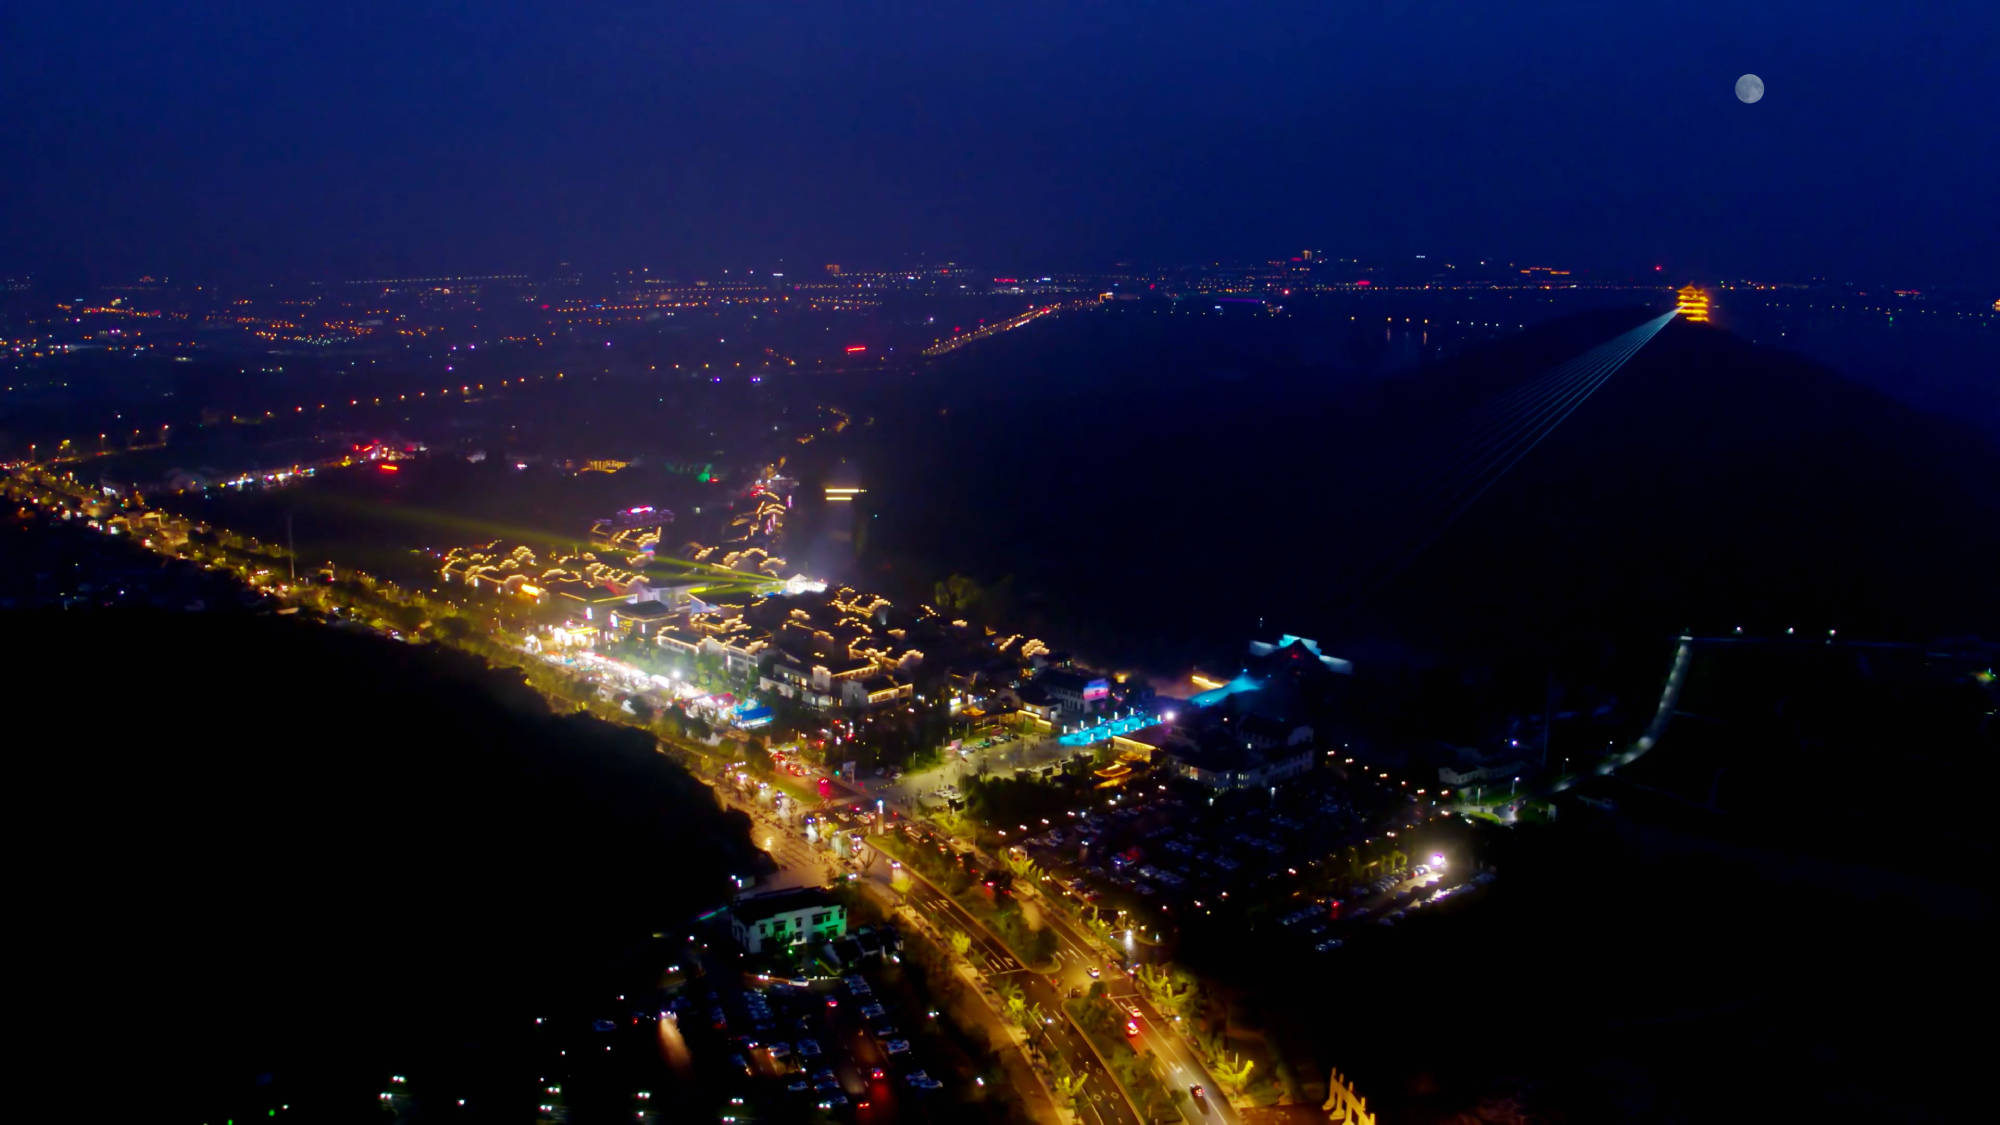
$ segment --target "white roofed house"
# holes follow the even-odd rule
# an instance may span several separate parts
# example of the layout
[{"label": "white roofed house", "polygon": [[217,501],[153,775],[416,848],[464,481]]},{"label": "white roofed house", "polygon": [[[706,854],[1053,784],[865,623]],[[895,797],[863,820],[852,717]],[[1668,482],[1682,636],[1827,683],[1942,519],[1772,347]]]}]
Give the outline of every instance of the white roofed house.
[{"label": "white roofed house", "polygon": [[762,654],[769,645],[768,635],[739,620],[731,623],[741,627],[705,636],[702,646],[702,652],[721,658],[727,673],[736,677],[755,676]]},{"label": "white roofed house", "polygon": [[665,625],[655,633],[656,641],[664,650],[680,652],[691,658],[700,651],[705,640],[705,635],[693,629],[682,622],[674,622]]},{"label": "white roofed house", "polygon": [[873,708],[887,705],[912,698],[914,694],[913,685],[906,681],[900,681],[882,672],[868,677],[844,679],[840,681],[841,700],[846,706],[858,708]]},{"label": "white roofed house", "polygon": [[729,909],[732,934],[745,951],[754,954],[809,942],[833,940],[846,934],[847,919],[845,906],[822,888],[798,888],[738,899]]},{"label": "white roofed house", "polygon": [[825,681],[826,686],[822,686],[822,677],[816,675],[825,671],[824,667],[810,667],[802,660],[778,649],[776,655],[765,667],[759,678],[759,690],[797,701],[821,710],[829,709],[837,704],[837,699],[829,693],[831,680]]}]

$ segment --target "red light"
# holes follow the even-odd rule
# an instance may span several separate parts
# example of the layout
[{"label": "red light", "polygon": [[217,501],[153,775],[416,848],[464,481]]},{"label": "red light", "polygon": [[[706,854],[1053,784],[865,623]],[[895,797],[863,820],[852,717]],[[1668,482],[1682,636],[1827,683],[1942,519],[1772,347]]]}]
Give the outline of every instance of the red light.
[{"label": "red light", "polygon": [[1354,282],[1358,286],[1367,286],[1371,284],[1370,280],[1366,279],[1361,279]]},{"label": "red light", "polygon": [[867,346],[863,345],[849,345],[844,350],[849,354],[855,354],[865,352]]},{"label": "red light", "polygon": [[399,471],[399,467],[393,464],[383,464],[379,466],[381,471],[393,473]]},{"label": "red light", "polygon": [[1657,265],[1654,267],[1656,272],[1660,271],[1664,268],[1660,265]]}]

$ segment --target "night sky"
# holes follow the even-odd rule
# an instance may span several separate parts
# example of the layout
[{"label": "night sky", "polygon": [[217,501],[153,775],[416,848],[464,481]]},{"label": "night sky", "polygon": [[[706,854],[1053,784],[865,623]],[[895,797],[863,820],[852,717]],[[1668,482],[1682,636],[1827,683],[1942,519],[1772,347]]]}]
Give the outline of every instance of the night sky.
[{"label": "night sky", "polygon": [[[1826,276],[1916,284],[1989,279],[2000,256],[1999,5],[1973,1],[1732,0],[1708,4],[1319,0],[1313,2],[691,3],[350,2],[309,5],[205,0],[201,2],[0,5],[1,272],[145,271],[244,279],[640,265],[677,273],[955,257],[1005,269],[1260,258],[1315,247],[1340,255],[1484,255],[1592,269],[1660,262],[1679,275]],[[1742,72],[1761,74],[1769,90],[1759,105],[1738,104],[1731,87]]]}]

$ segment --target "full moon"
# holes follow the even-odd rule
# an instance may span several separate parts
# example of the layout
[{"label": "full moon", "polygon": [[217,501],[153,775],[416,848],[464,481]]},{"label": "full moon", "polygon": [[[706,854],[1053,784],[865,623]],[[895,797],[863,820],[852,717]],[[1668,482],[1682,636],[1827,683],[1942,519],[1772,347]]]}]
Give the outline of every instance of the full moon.
[{"label": "full moon", "polygon": [[1740,101],[1746,104],[1754,103],[1760,100],[1764,93],[1764,84],[1761,78],[1754,74],[1744,74],[1735,82],[1735,94]]}]

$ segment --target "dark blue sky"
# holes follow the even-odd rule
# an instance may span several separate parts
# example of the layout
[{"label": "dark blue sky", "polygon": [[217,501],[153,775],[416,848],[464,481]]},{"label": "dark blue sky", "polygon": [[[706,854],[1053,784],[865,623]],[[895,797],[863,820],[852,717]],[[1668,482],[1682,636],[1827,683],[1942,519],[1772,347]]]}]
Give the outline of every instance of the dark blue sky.
[{"label": "dark blue sky", "polygon": [[[511,0],[296,5],[205,0],[197,4],[8,4],[1,8],[0,271],[141,270],[247,276],[519,268],[566,258],[591,266],[642,264],[671,271],[952,255],[1001,268],[1256,257],[1310,247],[1375,254],[1483,254],[1587,266],[1662,261],[1677,270],[1920,282],[1991,280],[2000,257],[2000,4],[1777,0],[1652,4],[1559,0],[905,3],[522,3]],[[1761,104],[1739,105],[1731,84],[1749,70],[1769,85]]]}]

